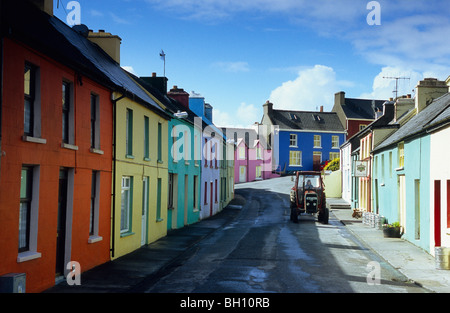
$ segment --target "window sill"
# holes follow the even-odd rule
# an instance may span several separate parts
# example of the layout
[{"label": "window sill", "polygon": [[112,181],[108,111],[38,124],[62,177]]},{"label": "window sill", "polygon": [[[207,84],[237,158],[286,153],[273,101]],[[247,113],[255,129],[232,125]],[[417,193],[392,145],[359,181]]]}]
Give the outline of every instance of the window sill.
[{"label": "window sill", "polygon": [[88,240],[89,245],[90,244],[98,242],[103,240],[104,239],[100,236],[94,235],[92,236],[90,236]]},{"label": "window sill", "polygon": [[61,146],[63,148],[76,151],[78,150],[78,146],[66,143],[62,143]]},{"label": "window sill", "polygon": [[151,159],[147,157],[143,157],[145,158],[142,160],[149,162],[151,161]]},{"label": "window sill", "polygon": [[22,252],[18,254],[17,261],[19,263],[29,261],[34,259],[41,258],[41,253],[32,251],[25,251],[27,252]]},{"label": "window sill", "polygon": [[398,167],[400,168],[396,168],[395,171],[400,171],[404,170],[404,167]]},{"label": "window sill", "polygon": [[105,152],[99,149],[93,148],[91,146],[90,151],[91,153],[100,154],[98,155],[103,155],[104,153]]},{"label": "window sill", "polygon": [[189,161],[185,161],[185,165],[188,166],[189,166],[190,162]]},{"label": "window sill", "polygon": [[46,144],[47,142],[47,140],[43,138],[34,137],[25,135],[23,135],[22,138],[23,141],[28,142],[36,143],[41,144]]},{"label": "window sill", "polygon": [[157,163],[161,164],[165,163],[161,160],[157,160]]},{"label": "window sill", "polygon": [[155,220],[157,221],[155,222],[162,222],[165,220],[161,218],[159,218]]},{"label": "window sill", "polygon": [[126,153],[125,158],[129,159],[133,159],[136,158],[132,155],[127,154]]},{"label": "window sill", "polygon": [[122,238],[134,235],[136,233],[132,232],[124,232],[120,234],[121,239]]}]

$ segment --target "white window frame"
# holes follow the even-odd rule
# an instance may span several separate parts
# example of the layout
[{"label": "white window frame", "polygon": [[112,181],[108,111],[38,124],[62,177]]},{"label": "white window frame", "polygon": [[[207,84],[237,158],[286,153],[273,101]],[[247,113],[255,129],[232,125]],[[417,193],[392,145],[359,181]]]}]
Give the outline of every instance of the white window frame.
[{"label": "white window frame", "polygon": [[[301,167],[302,165],[302,151],[290,151],[289,160],[289,166],[292,167]],[[290,162],[294,160],[298,161],[296,162],[298,163]]]},{"label": "white window frame", "polygon": [[[132,176],[123,176],[121,186],[121,214],[120,233],[123,234],[130,233],[132,225],[131,226],[132,206]],[[124,203],[124,193],[127,193],[126,203]]]},{"label": "white window frame", "polygon": [[[313,140],[313,147],[316,148],[322,148],[321,143],[321,135],[314,135]],[[316,138],[317,136],[318,140]],[[317,144],[318,141],[318,146]]]},{"label": "white window frame", "polygon": [[339,136],[332,136],[332,145],[331,143],[332,149],[339,149]]},{"label": "white window frame", "polygon": [[29,165],[31,166],[24,165],[21,169],[21,172],[24,167],[32,168],[31,196],[31,200],[29,218],[30,218],[29,227],[28,234],[29,232],[28,251],[18,252],[17,262],[19,263],[35,259],[41,257],[41,253],[37,252],[38,223],[39,211],[39,192],[40,170],[40,166],[36,165]]},{"label": "white window frame", "polygon": [[296,134],[290,134],[290,145],[288,146],[293,147],[298,147],[298,135]]}]

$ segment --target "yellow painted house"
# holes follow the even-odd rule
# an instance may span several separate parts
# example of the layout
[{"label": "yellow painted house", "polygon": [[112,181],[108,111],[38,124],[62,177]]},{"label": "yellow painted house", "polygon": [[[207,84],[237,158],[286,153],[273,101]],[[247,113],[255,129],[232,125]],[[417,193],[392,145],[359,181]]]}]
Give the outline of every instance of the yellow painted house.
[{"label": "yellow painted house", "polygon": [[168,139],[168,117],[157,110],[116,93],[114,97],[115,107],[115,158],[113,162],[113,203],[111,249],[112,249],[111,258],[114,259],[129,253],[147,244],[167,235],[167,225],[168,155],[168,148],[166,143]]},{"label": "yellow painted house", "polygon": [[111,59],[106,56],[104,60],[94,60],[104,70],[119,88],[112,90],[113,116],[113,160],[111,228],[111,259],[116,259],[160,238],[167,235],[168,164],[168,122],[171,117],[166,112],[165,107],[155,96],[151,94],[135,81],[134,76],[120,67],[120,37],[111,34],[104,31],[95,32],[89,31],[89,38],[104,50]]}]

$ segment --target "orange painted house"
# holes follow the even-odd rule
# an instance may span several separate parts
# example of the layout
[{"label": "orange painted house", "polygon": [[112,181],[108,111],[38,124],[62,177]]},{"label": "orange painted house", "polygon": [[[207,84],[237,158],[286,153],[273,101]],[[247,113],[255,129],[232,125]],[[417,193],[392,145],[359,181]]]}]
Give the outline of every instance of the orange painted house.
[{"label": "orange painted house", "polygon": [[52,286],[68,272],[66,266],[69,261],[79,262],[82,272],[110,260],[113,107],[111,99],[111,89],[100,73],[89,68],[78,51],[59,38],[60,34],[51,30],[52,17],[32,6],[25,5],[19,1],[2,1],[1,12],[2,42],[1,46],[2,66],[1,130],[0,161],[0,276],[11,273],[26,273],[26,292],[40,292]]}]

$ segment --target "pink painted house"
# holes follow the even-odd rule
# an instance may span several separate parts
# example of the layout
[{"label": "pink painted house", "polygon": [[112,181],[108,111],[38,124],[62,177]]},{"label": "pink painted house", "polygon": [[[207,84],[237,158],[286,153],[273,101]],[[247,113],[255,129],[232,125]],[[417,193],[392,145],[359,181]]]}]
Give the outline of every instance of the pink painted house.
[{"label": "pink painted house", "polygon": [[272,153],[271,148],[262,137],[258,136],[257,132],[253,129],[235,128],[231,129],[227,127],[226,134],[229,139],[234,138],[235,146],[235,183],[242,183],[279,177],[279,175],[272,173]]}]

